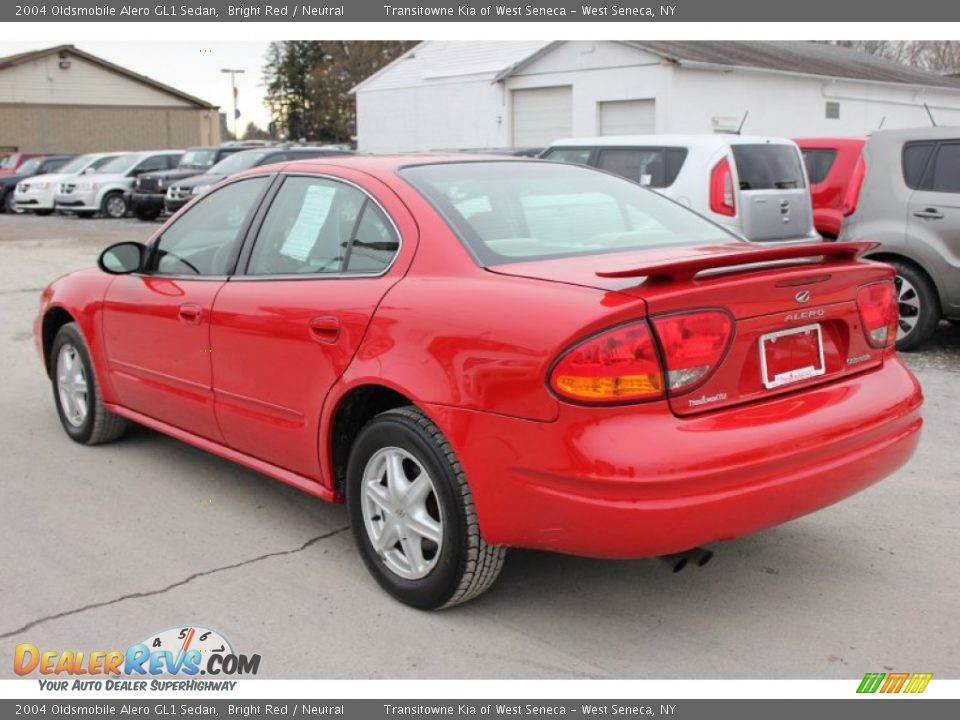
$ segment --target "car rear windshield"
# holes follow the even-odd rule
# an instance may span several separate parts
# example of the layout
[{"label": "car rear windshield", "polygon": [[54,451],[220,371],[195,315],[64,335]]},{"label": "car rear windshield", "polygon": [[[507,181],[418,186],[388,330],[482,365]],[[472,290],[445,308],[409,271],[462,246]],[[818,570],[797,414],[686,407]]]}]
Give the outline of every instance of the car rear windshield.
[{"label": "car rear windshield", "polygon": [[180,160],[179,167],[188,168],[207,168],[214,164],[216,157],[216,151],[212,149],[189,149],[185,151]]},{"label": "car rear windshield", "polygon": [[621,178],[577,165],[531,161],[527,162],[494,161],[437,164],[405,167],[399,174],[425,196],[451,226],[481,265],[487,265],[637,250],[656,246],[727,242],[735,239],[718,226],[668,199]]},{"label": "car rear windshield", "polygon": [[732,150],[736,164],[740,190],[796,189],[805,187],[803,170],[798,152],[793,146],[772,144],[733,144]]}]

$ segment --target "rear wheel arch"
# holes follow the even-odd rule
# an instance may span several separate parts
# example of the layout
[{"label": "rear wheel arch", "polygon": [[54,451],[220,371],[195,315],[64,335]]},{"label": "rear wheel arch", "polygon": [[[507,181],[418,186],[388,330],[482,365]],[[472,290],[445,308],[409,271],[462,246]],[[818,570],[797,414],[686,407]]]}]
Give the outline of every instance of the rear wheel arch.
[{"label": "rear wheel arch", "polygon": [[[897,348],[903,351],[915,350],[928,340],[935,330],[943,313],[942,309],[945,305],[945,299],[941,294],[941,287],[933,280],[933,275],[923,265],[912,258],[895,253],[883,252],[869,255],[866,259],[889,263],[895,267],[898,277],[902,276],[902,281],[916,287],[912,296],[920,303],[921,315],[915,315],[914,328],[906,335],[902,337],[898,336]],[[929,311],[924,315],[922,309],[925,302],[929,307]],[[901,298],[901,318],[905,317],[903,313],[903,301]],[[907,327],[901,321],[901,328]],[[899,281],[897,285],[899,293],[900,286]]]},{"label": "rear wheel arch", "polygon": [[384,411],[396,408],[415,405],[414,401],[399,391],[380,384],[363,384],[352,388],[339,398],[330,418],[326,454],[332,473],[332,479],[337,493],[342,497],[344,492],[348,460],[355,439],[368,422]]},{"label": "rear wheel arch", "polygon": [[885,251],[875,253],[871,253],[864,256],[864,259],[894,264],[895,263],[908,265],[918,272],[922,274],[929,283],[933,290],[938,302],[938,311],[942,312],[945,299],[938,284],[935,282],[933,273],[929,270],[925,264],[909,256],[897,253]]}]

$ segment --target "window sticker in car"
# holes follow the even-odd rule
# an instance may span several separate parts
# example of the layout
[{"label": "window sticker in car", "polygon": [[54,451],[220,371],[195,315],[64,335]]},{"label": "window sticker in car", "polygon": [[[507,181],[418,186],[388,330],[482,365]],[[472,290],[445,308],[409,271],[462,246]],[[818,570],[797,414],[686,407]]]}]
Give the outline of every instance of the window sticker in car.
[{"label": "window sticker in car", "polygon": [[306,191],[299,215],[281,247],[281,254],[302,262],[307,260],[317,240],[321,229],[329,214],[336,191],[334,187],[322,185],[311,185]]}]

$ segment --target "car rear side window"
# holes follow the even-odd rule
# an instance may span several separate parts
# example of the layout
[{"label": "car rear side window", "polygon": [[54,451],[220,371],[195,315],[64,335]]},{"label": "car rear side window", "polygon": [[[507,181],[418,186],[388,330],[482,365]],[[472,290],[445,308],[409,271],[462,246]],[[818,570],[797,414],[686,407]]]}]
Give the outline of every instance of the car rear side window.
[{"label": "car rear side window", "polygon": [[286,179],[271,204],[257,237],[247,269],[248,275],[278,275],[332,273],[380,273],[388,267],[399,248],[399,239],[385,215],[364,192],[346,183],[324,178],[293,176]]},{"label": "car rear side window", "polygon": [[902,158],[903,177],[907,186],[912,189],[920,189],[928,162],[936,144],[932,142],[916,142],[906,144],[903,149]]},{"label": "car rear side window", "polygon": [[931,189],[936,192],[955,193],[960,193],[960,144],[943,144],[938,148],[933,167],[932,182]]},{"label": "car rear side window", "polygon": [[801,150],[810,184],[818,184],[824,181],[827,177],[837,157],[837,151],[833,149],[827,149],[805,149]]},{"label": "car rear side window", "polygon": [[793,146],[777,144],[735,144],[731,146],[736,165],[741,190],[799,189],[805,187],[803,171],[798,152]]},{"label": "car rear side window", "polygon": [[543,158],[553,161],[585,165],[588,164],[593,150],[589,148],[555,148],[547,151]]},{"label": "car rear side window", "polygon": [[688,154],[685,148],[661,148],[604,149],[600,151],[597,164],[599,168],[653,188],[666,188],[674,183]]},{"label": "car rear side window", "polygon": [[403,168],[399,173],[432,203],[482,266],[559,257],[583,256],[660,246],[733,241],[731,236],[718,226],[667,199],[622,178],[575,165],[533,162],[454,162]]}]

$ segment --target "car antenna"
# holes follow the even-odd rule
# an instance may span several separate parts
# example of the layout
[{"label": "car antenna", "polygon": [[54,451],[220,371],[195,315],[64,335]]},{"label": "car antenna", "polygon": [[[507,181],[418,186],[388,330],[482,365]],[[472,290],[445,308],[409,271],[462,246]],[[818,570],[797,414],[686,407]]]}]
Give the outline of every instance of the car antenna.
[{"label": "car antenna", "polygon": [[739,126],[738,127],[735,133],[737,135],[741,135],[742,130],[749,115],[749,110],[747,110],[744,115]]},{"label": "car antenna", "polygon": [[877,130],[883,129],[882,128],[886,120],[886,116],[883,116],[878,126]]},{"label": "car antenna", "polygon": [[933,127],[937,127],[937,124],[927,103],[924,101],[923,105],[927,113]]}]

